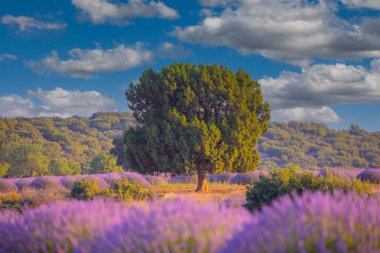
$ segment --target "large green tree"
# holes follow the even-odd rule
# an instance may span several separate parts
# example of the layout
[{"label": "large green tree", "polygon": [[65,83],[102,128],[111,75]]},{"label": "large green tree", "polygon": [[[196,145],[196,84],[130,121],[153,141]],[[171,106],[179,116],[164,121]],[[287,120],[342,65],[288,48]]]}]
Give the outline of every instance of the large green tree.
[{"label": "large green tree", "polygon": [[217,173],[225,171],[245,172],[254,170],[260,162],[260,157],[257,150],[258,138],[267,128],[267,124],[270,118],[270,109],[268,104],[263,102],[260,86],[258,82],[251,80],[249,74],[241,70],[235,73],[223,66],[211,65],[174,64],[169,67],[163,67],[161,72],[157,73],[151,69],[144,72],[138,82],[131,83],[126,95],[138,126],[127,130],[123,138],[126,145],[126,154],[129,166],[133,169],[145,173],[161,172],[182,173],[198,173],[198,184],[197,191],[207,191],[207,173]]}]

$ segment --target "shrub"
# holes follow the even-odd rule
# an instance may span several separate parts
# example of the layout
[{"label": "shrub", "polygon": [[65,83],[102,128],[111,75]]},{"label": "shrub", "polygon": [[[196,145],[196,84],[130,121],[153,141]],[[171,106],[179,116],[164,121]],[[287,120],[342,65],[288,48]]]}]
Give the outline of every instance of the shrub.
[{"label": "shrub", "polygon": [[85,239],[93,238],[94,234],[108,226],[123,221],[128,213],[125,205],[113,202],[96,200],[91,202],[72,201],[51,205],[46,205],[33,209],[28,209],[23,212],[21,216],[10,213],[0,213],[0,252],[15,252],[19,253],[26,252],[38,252],[42,253],[63,252],[73,252],[74,248]]},{"label": "shrub", "polygon": [[86,178],[90,180],[94,180],[96,181],[98,186],[101,190],[106,189],[107,189],[111,186],[103,179],[103,175],[86,175],[80,178]]},{"label": "shrub", "polygon": [[120,173],[121,176],[127,178],[130,182],[135,184],[139,184],[146,187],[150,186],[150,184],[144,177],[144,176],[138,173],[128,172],[127,172]]},{"label": "shrub", "polygon": [[139,184],[135,184],[130,182],[127,177],[122,177],[124,178],[119,179],[117,183],[113,187],[113,191],[116,195],[117,198],[125,201],[132,200],[141,200],[152,199],[153,195],[153,193],[150,189]]},{"label": "shrub", "polygon": [[14,192],[18,190],[18,188],[15,183],[9,180],[5,179],[0,179],[0,192],[6,193],[10,192]]},{"label": "shrub", "polygon": [[70,190],[72,189],[75,183],[78,179],[78,177],[76,176],[66,176],[62,177],[60,181],[62,186]]},{"label": "shrub", "polygon": [[30,187],[31,184],[35,178],[21,178],[17,180],[16,181],[15,183],[19,190],[21,190],[25,188]]},{"label": "shrub", "polygon": [[163,176],[159,175],[161,176],[146,175],[144,176],[147,181],[152,185],[156,185],[160,184],[167,183],[168,179]]},{"label": "shrub", "polygon": [[12,209],[21,210],[23,207],[23,203],[22,198],[20,194],[14,191],[12,192],[5,193],[0,195],[0,208],[1,210],[6,209]]},{"label": "shrub", "polygon": [[256,172],[244,173],[238,173],[231,179],[230,183],[233,184],[241,184],[245,185],[247,184],[251,184],[253,181],[258,180],[260,174],[264,174],[264,172],[258,171],[254,171]]},{"label": "shrub", "polygon": [[30,186],[37,189],[43,189],[54,188],[58,188],[62,187],[58,178],[54,177],[44,176],[46,177],[39,177],[33,180]]},{"label": "shrub", "polygon": [[366,170],[364,169],[354,169],[350,170],[342,169],[335,169],[332,168],[328,169],[322,169],[319,174],[320,175],[325,176],[329,173],[331,173],[333,175],[349,178],[355,178],[361,173]]},{"label": "shrub", "polygon": [[209,180],[210,183],[230,183],[230,180],[236,175],[235,173],[227,172],[226,173],[220,174],[218,174],[210,175],[208,180]]},{"label": "shrub", "polygon": [[33,208],[46,204],[49,204],[66,200],[67,195],[69,194],[69,190],[65,189],[67,188],[59,187],[61,188],[49,188],[43,189],[25,188],[21,191],[22,201],[22,206],[25,206]]},{"label": "shrub", "polygon": [[354,191],[360,194],[370,194],[373,188],[368,184],[360,181],[354,178],[346,178],[332,175],[329,172],[325,177],[321,176],[317,176],[309,172],[302,172],[291,169],[278,169],[270,172],[269,176],[260,175],[258,180],[253,182],[253,183],[248,189],[246,196],[246,206],[249,210],[260,209],[263,204],[270,204],[275,199],[281,196],[294,192],[301,194],[304,190],[319,191],[326,191],[333,192],[337,190],[341,190],[345,192]]},{"label": "shrub", "polygon": [[380,184],[380,169],[367,169],[358,175],[357,178],[361,180],[361,181],[368,182],[376,184]]},{"label": "shrub", "polygon": [[176,183],[185,184],[193,184],[197,183],[197,176],[195,175],[179,175],[177,176],[171,177],[168,182],[172,184],[178,184]]},{"label": "shrub", "polygon": [[75,252],[77,253],[92,252],[94,253],[107,252],[111,253],[122,252],[216,252],[223,244],[226,240],[230,239],[235,232],[240,230],[242,226],[250,217],[249,213],[241,209],[236,209],[218,208],[214,203],[203,204],[193,201],[182,199],[177,199],[162,203],[160,202],[155,202],[143,207],[132,207],[125,221],[110,227],[92,240],[84,242]]},{"label": "shrub", "polygon": [[232,240],[228,241],[219,253],[227,253],[234,252],[238,253],[257,252],[275,253],[280,252],[350,252],[354,253],[367,252],[380,252],[380,217],[378,213],[380,206],[380,199],[361,197],[352,192],[346,194],[339,192],[334,194],[318,192],[304,192],[301,196],[297,195],[283,197],[272,205],[264,207],[262,212],[256,212],[252,218],[241,231],[235,234]]},{"label": "shrub", "polygon": [[72,198],[83,200],[88,200],[92,199],[97,196],[100,192],[101,190],[99,186],[98,181],[99,180],[95,179],[82,178],[75,182],[70,194]]}]

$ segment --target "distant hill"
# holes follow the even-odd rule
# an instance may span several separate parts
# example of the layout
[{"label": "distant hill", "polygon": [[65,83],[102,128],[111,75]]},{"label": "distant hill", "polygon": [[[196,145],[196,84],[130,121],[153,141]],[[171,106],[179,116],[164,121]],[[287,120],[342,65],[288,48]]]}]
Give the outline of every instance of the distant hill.
[{"label": "distant hill", "polygon": [[[97,113],[89,118],[72,117],[65,119],[56,117],[22,118],[11,119],[0,117],[0,176],[35,176],[51,174],[57,174],[56,166],[64,164],[73,169],[67,170],[67,175],[75,171],[84,173],[88,172],[89,163],[93,157],[102,151],[108,152],[113,146],[112,142],[114,138],[120,137],[124,131],[135,124],[132,114],[128,113],[109,112],[107,113]],[[293,122],[287,123],[275,123],[269,124],[269,131],[260,139],[259,150],[262,155],[262,167],[267,168],[281,166],[285,166],[290,163],[297,164],[304,168],[331,167],[380,167],[380,132],[369,133],[353,125],[349,130],[339,131],[331,130],[322,124]]]}]

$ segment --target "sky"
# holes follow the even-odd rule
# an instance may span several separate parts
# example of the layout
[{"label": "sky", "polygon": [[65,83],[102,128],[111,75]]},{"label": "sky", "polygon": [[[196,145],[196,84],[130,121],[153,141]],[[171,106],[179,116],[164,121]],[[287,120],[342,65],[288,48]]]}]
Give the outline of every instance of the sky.
[{"label": "sky", "polygon": [[253,79],[259,80],[265,99],[271,105],[273,121],[308,121],[324,123],[335,129],[346,129],[352,124],[356,124],[369,131],[380,131],[380,0],[179,0],[150,1],[146,0],[32,0],[2,0],[0,4],[0,117],[73,116],[90,116],[97,111],[129,111],[124,93],[130,83],[137,81],[144,70],[152,68],[156,71],[173,63],[222,64],[236,71],[240,68],[249,73]]}]

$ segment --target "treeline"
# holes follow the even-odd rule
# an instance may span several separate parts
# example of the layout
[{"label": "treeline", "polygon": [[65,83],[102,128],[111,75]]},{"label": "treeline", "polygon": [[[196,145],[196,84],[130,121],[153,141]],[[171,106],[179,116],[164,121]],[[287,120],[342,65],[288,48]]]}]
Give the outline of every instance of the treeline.
[{"label": "treeline", "polygon": [[347,168],[380,168],[380,132],[367,132],[356,125],[352,125],[349,130],[338,131],[330,129],[325,124],[291,122],[287,123],[277,122],[273,122],[269,124],[269,131],[260,138],[259,145],[259,150],[262,155],[262,167],[268,168],[273,167],[283,167],[290,163],[296,164],[305,169],[310,169],[330,167]]},{"label": "treeline", "polygon": [[113,113],[96,113],[92,117],[88,118],[73,117],[64,119],[56,117],[22,118],[11,119],[7,118],[0,118],[0,177],[26,177],[48,175],[68,175],[72,174],[104,172],[98,168],[104,168],[110,172],[115,170],[120,172],[120,167],[116,167],[116,160],[107,153],[113,147],[112,140],[117,137],[128,128],[134,125],[133,116],[127,113]]},{"label": "treeline", "polygon": [[[54,117],[28,118],[0,118],[0,177],[24,177],[48,175],[65,175],[85,173],[102,173],[117,172],[122,169],[116,165],[116,159],[108,153],[113,148],[112,153],[122,158],[124,152],[123,142],[119,139],[124,131],[135,124],[131,113],[124,113],[110,112],[108,113],[97,113],[89,118],[72,117],[65,119]],[[259,145],[259,150],[262,155],[262,168],[284,167],[290,163],[297,164],[304,168],[342,167],[346,168],[357,167],[364,168],[369,167],[380,168],[380,132],[366,132],[357,126],[353,126],[348,130],[338,131],[327,128],[325,124],[291,122],[287,123],[271,122],[269,126],[269,131],[260,138]],[[127,167],[123,159],[119,159],[119,165]]]}]

